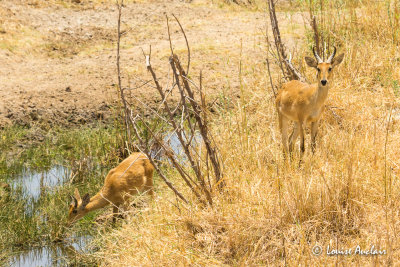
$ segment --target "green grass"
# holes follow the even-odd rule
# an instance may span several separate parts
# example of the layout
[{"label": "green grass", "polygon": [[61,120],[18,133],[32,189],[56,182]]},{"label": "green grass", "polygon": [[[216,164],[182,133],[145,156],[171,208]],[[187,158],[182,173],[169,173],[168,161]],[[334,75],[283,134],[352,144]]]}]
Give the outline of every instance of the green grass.
[{"label": "green grass", "polygon": [[[118,127],[108,127],[100,123],[96,126],[71,129],[57,128],[52,129],[47,132],[38,128],[28,128],[13,126],[0,131],[0,182],[10,183],[14,177],[21,175],[24,170],[39,172],[48,170],[53,164],[61,164],[65,166],[74,168],[78,165],[80,169],[73,170],[77,175],[73,184],[67,183],[50,189],[46,189],[46,193],[40,196],[38,200],[31,203],[29,199],[24,198],[21,190],[13,190],[0,198],[0,249],[0,264],[7,261],[6,256],[13,252],[35,246],[51,244],[73,234],[96,235],[98,228],[93,225],[94,217],[105,210],[90,214],[70,229],[65,228],[66,219],[70,197],[75,187],[78,187],[81,192],[87,192],[92,195],[98,191],[102,184],[107,173],[119,160],[119,151],[120,137],[118,133]],[[34,213],[26,213],[24,208],[28,205],[33,205]],[[41,136],[41,141],[35,141],[36,136]],[[92,164],[83,164],[89,160]]]}]

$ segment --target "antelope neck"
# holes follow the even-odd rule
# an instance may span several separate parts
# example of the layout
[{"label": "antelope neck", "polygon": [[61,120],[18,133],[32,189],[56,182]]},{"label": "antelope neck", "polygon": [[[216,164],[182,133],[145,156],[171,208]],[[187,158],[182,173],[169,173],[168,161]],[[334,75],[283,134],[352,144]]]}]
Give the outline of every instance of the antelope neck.
[{"label": "antelope neck", "polygon": [[105,207],[106,206],[111,203],[106,199],[106,196],[102,196],[101,191],[98,193],[90,199],[90,202],[86,205],[85,210],[89,211],[88,212]]},{"label": "antelope neck", "polygon": [[327,97],[329,89],[329,85],[328,84],[325,86],[321,86],[320,82],[319,84],[318,82],[316,93],[316,101],[318,105],[322,105],[325,101]]}]

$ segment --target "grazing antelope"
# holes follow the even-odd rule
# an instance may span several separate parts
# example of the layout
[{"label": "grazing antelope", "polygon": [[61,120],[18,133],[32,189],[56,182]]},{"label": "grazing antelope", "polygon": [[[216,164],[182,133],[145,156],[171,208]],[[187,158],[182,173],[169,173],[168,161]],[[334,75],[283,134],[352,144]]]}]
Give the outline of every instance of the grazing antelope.
[{"label": "grazing antelope", "polygon": [[90,198],[88,193],[81,198],[78,190],[76,188],[72,198],[72,202],[69,207],[68,220],[69,225],[78,220],[90,212],[104,207],[110,204],[113,206],[114,222],[115,220],[115,216],[118,212],[121,205],[126,205],[130,196],[141,192],[145,192],[151,196],[153,196],[153,175],[154,167],[143,153],[133,153],[116,167],[111,170],[106,177],[102,189],[97,194]]},{"label": "grazing antelope", "polygon": [[[315,58],[305,57],[307,65],[317,70],[317,83],[313,84],[304,83],[297,80],[293,80],[283,84],[277,95],[276,104],[279,120],[279,124],[282,136],[283,150],[285,155],[289,152],[291,153],[296,140],[300,132],[300,144],[301,154],[305,152],[304,141],[304,122],[311,122],[311,146],[313,154],[316,146],[315,141],[317,133],[319,121],[324,108],[324,104],[328,94],[329,88],[332,82],[334,67],[340,64],[344,57],[343,53],[336,57],[336,46],[327,61],[323,61],[316,52],[314,46],[313,51]],[[289,121],[294,121],[295,125],[288,144],[288,138],[287,134]]]}]

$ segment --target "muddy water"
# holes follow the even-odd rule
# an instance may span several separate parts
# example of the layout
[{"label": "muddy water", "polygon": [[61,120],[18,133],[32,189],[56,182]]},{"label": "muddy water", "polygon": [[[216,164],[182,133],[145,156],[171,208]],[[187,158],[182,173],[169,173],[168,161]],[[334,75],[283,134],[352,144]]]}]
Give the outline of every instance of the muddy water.
[{"label": "muddy water", "polygon": [[[75,258],[78,254],[87,252],[86,247],[92,237],[88,236],[74,236],[59,243],[48,245],[50,246],[36,247],[22,251],[16,252],[15,256],[11,257],[9,261],[9,266],[65,266]],[[47,171],[40,172],[27,169],[23,170],[21,174],[12,178],[10,184],[13,191],[21,190],[22,196],[26,199],[25,214],[32,214],[37,208],[38,201],[43,194],[47,194],[59,186],[63,186],[64,183],[68,181],[71,173],[69,169],[61,165],[55,165]]]}]

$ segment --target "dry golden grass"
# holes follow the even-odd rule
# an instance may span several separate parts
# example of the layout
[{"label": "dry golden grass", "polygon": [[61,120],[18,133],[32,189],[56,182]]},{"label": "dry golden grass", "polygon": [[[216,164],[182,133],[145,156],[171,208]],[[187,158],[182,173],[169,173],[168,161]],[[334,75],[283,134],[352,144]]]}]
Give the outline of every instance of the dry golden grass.
[{"label": "dry golden grass", "polygon": [[[330,32],[345,55],[344,63],[335,72],[335,84],[329,94],[326,109],[319,130],[316,153],[311,155],[308,134],[303,162],[299,167],[298,149],[293,161],[287,164],[283,159],[273,96],[269,87],[265,65],[262,60],[256,61],[244,58],[241,98],[233,101],[235,108],[230,110],[219,109],[213,119],[213,130],[216,137],[224,160],[226,184],[225,191],[215,196],[215,206],[211,209],[200,208],[194,201],[189,205],[176,204],[173,196],[163,185],[159,185],[156,199],[150,208],[135,216],[129,217],[122,226],[98,240],[102,248],[96,255],[105,266],[230,265],[293,265],[313,266],[341,264],[346,265],[399,265],[400,259],[398,234],[400,225],[399,213],[400,199],[399,180],[400,170],[399,151],[400,137],[398,125],[400,117],[399,90],[400,51],[397,40],[393,34],[398,28],[391,29],[387,8],[392,12],[393,1],[378,1],[372,5],[349,7],[338,12],[328,11],[325,30]],[[386,250],[388,254],[381,256],[327,256],[325,250],[329,244],[331,248],[350,249],[360,245],[362,249],[369,249],[373,244],[377,249]],[[311,250],[315,244],[320,244],[324,249],[323,256],[314,256]],[[310,41],[296,60],[309,53]],[[304,68],[309,79],[313,80],[314,70]],[[333,20],[336,26],[328,27]],[[171,179],[176,175],[171,171]]]}]

